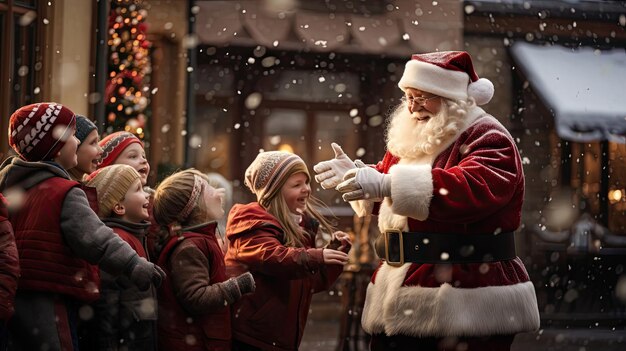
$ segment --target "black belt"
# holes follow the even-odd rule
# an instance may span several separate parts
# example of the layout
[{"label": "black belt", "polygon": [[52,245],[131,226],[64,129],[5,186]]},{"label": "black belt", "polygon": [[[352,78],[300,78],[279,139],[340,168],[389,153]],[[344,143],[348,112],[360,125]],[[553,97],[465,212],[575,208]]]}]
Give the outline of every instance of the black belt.
[{"label": "black belt", "polygon": [[448,263],[478,263],[502,261],[514,259],[516,255],[515,251],[514,232],[508,232],[493,234],[460,234],[438,233],[404,232],[397,230],[387,230],[383,234],[384,243],[377,243],[376,250],[378,256],[384,258],[389,265],[400,266],[406,262],[439,264]]}]

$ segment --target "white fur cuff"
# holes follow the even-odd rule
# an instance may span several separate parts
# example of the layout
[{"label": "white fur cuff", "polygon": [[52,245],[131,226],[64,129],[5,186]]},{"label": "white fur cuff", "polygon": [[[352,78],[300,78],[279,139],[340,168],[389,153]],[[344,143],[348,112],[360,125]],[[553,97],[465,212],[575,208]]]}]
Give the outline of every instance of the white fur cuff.
[{"label": "white fur cuff", "polygon": [[391,175],[391,190],[392,210],[394,214],[410,217],[422,221],[427,219],[429,214],[429,208],[433,193],[432,169],[430,165],[395,165],[390,168],[389,174]]}]

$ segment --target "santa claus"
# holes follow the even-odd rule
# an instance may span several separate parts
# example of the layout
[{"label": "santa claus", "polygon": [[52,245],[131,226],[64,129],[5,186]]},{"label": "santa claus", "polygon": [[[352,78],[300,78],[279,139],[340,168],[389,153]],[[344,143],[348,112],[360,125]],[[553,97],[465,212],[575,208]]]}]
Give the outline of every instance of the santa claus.
[{"label": "santa claus", "polygon": [[502,124],[478,106],[487,103],[493,95],[493,84],[475,73],[471,58],[467,52],[437,52],[413,55],[407,64],[399,85],[406,96],[392,114],[387,132],[387,151],[382,161],[372,166],[350,160],[336,143],[332,145],[336,158],[315,165],[316,179],[324,189],[337,188],[359,215],[377,214],[381,235],[375,248],[382,261],[369,283],[361,325],[372,337],[370,350],[509,350],[516,333],[535,330],[539,327],[539,315],[534,287],[521,260],[516,256],[513,233],[519,227],[524,193],[524,178],[521,160],[514,141]]}]

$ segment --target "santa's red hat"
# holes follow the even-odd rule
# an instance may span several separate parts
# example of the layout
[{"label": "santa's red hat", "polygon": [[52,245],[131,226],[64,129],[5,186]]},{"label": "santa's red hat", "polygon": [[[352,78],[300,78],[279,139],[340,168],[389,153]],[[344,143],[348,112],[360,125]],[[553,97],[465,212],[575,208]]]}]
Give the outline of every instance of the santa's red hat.
[{"label": "santa's red hat", "polygon": [[403,75],[398,85],[403,91],[407,88],[413,88],[454,100],[466,100],[470,97],[474,99],[477,105],[483,105],[489,102],[493,96],[494,88],[492,82],[484,78],[479,78],[474,69],[471,57],[466,51],[443,51],[423,54],[414,54],[411,59],[406,65]]},{"label": "santa's red hat", "polygon": [[74,135],[68,133],[76,124],[76,115],[69,109],[59,104],[51,102],[39,103],[24,106],[15,111],[10,118],[9,125],[9,144],[22,159],[32,162],[52,160],[65,144],[68,138]]}]

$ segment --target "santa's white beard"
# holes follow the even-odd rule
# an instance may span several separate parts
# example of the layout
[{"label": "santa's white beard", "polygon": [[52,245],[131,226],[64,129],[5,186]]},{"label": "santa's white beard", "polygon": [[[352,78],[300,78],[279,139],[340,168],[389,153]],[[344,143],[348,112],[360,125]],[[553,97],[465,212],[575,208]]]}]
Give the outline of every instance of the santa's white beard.
[{"label": "santa's white beard", "polygon": [[430,155],[437,151],[441,145],[452,138],[456,137],[459,132],[463,127],[463,121],[466,114],[466,109],[451,101],[444,100],[441,105],[441,109],[437,114],[433,115],[426,121],[421,122],[414,118],[409,111],[406,100],[396,108],[391,115],[389,125],[387,131],[387,149],[394,155],[401,158],[416,158],[426,155]]}]

